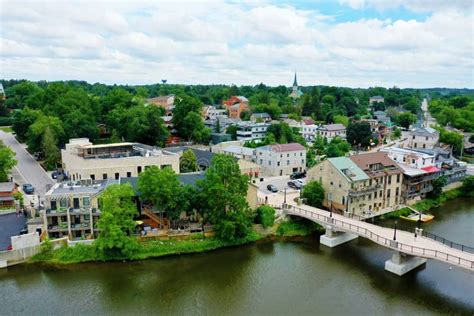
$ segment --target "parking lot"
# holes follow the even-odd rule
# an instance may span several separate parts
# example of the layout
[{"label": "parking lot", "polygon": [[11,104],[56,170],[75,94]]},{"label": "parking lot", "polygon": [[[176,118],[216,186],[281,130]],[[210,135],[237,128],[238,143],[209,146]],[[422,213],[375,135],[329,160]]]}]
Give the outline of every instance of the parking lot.
[{"label": "parking lot", "polygon": [[[295,192],[296,190],[289,188],[287,183],[291,180],[289,176],[279,176],[275,177],[268,177],[264,178],[264,181],[260,182],[260,181],[255,184],[259,187],[259,193],[263,194],[264,195],[275,194],[271,192],[267,189],[267,185],[271,184],[277,187],[279,191],[280,192],[284,192],[284,191],[286,187],[287,193],[291,192]],[[306,178],[302,178],[303,183],[306,183]]]}]

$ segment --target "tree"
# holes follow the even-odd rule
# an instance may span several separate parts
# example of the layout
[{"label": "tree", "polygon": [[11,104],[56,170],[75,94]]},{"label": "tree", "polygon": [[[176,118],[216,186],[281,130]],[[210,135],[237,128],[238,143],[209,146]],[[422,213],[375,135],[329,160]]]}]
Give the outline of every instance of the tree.
[{"label": "tree", "polygon": [[180,213],[178,202],[179,196],[181,189],[177,174],[170,168],[159,169],[157,166],[151,166],[139,175],[138,184],[138,191],[144,201],[152,203],[161,213],[166,212],[169,218],[178,218]]},{"label": "tree", "polygon": [[453,149],[453,154],[458,155],[460,156],[463,145],[463,135],[458,133],[449,131],[443,128],[438,126],[439,127],[435,127],[440,133],[440,142],[446,144],[451,145]]},{"label": "tree", "polygon": [[465,196],[474,197],[474,176],[468,176],[464,178],[462,182],[463,184],[461,188],[461,189]]},{"label": "tree", "polygon": [[313,149],[311,148],[310,147],[307,151],[306,156],[306,166],[308,169],[312,167],[316,164],[315,154]]},{"label": "tree", "polygon": [[17,163],[15,159],[15,153],[10,147],[6,146],[2,140],[0,140],[0,182],[8,182],[9,180],[8,176],[11,170]]},{"label": "tree", "polygon": [[246,237],[250,231],[251,223],[248,205],[245,198],[247,194],[248,184],[248,180],[246,176],[241,174],[237,163],[233,157],[221,154],[219,154],[213,157],[210,168],[207,169],[203,180],[198,182],[198,186],[201,192],[201,199],[212,223],[217,237],[224,240],[231,241]]},{"label": "tree", "polygon": [[349,118],[347,116],[341,115],[336,115],[333,117],[334,123],[338,123],[342,124],[346,127],[348,127],[349,123]]},{"label": "tree", "polygon": [[221,128],[219,119],[216,119],[216,123],[214,132],[216,133],[220,133],[221,132]]},{"label": "tree", "polygon": [[12,128],[15,133],[17,138],[21,141],[26,141],[26,136],[30,126],[43,114],[40,110],[36,110],[25,107],[24,109],[16,111],[13,116]]},{"label": "tree", "polygon": [[36,152],[41,151],[42,145],[43,137],[47,129],[49,129],[59,143],[64,143],[65,139],[65,135],[62,123],[58,117],[48,116],[41,115],[30,127],[27,136],[27,143],[28,147],[31,151]]},{"label": "tree", "polygon": [[49,126],[45,130],[42,140],[41,146],[41,150],[44,154],[46,167],[49,170],[55,169],[60,160],[60,152],[58,147],[57,140],[52,132]]},{"label": "tree", "polygon": [[443,187],[447,184],[447,178],[443,176],[442,177],[438,177],[438,178],[432,181],[433,190],[430,193],[429,191],[428,197],[434,199],[438,198],[441,195]]},{"label": "tree", "polygon": [[211,135],[210,131],[204,124],[201,117],[197,112],[191,112],[187,114],[182,123],[182,132],[183,133],[179,134],[187,139],[200,143],[209,143]]},{"label": "tree", "polygon": [[226,130],[226,133],[231,135],[231,139],[234,140],[238,139],[237,138],[237,126],[235,125],[229,125]]},{"label": "tree", "polygon": [[189,149],[185,151],[184,151],[181,157],[180,158],[180,171],[181,173],[194,172],[198,171],[199,169],[196,156],[193,150]]},{"label": "tree", "polygon": [[339,157],[344,156],[350,151],[351,147],[349,143],[339,137],[334,137],[331,141],[325,148],[325,152],[328,158],[335,157]]},{"label": "tree", "polygon": [[404,112],[397,115],[395,118],[396,123],[400,126],[406,129],[408,129],[410,126],[411,125],[416,122],[416,116],[412,113],[408,112]]},{"label": "tree", "polygon": [[135,195],[131,185],[120,185],[116,184],[108,187],[104,192],[100,198],[101,208],[101,216],[98,222],[100,232],[95,244],[102,253],[105,259],[118,259],[130,257],[137,248],[138,244],[136,238],[132,236],[135,229],[135,225],[134,216],[138,214],[136,206],[132,200]]},{"label": "tree", "polygon": [[395,128],[392,134],[393,139],[397,139],[401,137],[401,129],[399,128]]},{"label": "tree", "polygon": [[347,132],[347,141],[353,146],[359,145],[363,147],[367,147],[370,146],[370,142],[372,135],[371,129],[369,124],[365,122],[354,122],[348,125]]},{"label": "tree", "polygon": [[175,103],[175,106],[173,110],[173,126],[177,129],[179,134],[184,137],[188,137],[191,133],[187,131],[184,122],[186,117],[192,112],[199,115],[199,118],[201,112],[202,102],[194,97],[188,96],[184,96],[179,98]]},{"label": "tree", "polygon": [[323,202],[325,194],[324,189],[321,184],[320,182],[315,181],[311,181],[304,186],[301,195],[305,200],[305,204],[315,207],[321,208],[323,206]]},{"label": "tree", "polygon": [[259,207],[258,207],[256,211],[257,216],[256,218],[258,223],[263,224],[261,225],[265,228],[273,226],[275,219],[275,211],[273,207],[267,205],[263,205]]}]

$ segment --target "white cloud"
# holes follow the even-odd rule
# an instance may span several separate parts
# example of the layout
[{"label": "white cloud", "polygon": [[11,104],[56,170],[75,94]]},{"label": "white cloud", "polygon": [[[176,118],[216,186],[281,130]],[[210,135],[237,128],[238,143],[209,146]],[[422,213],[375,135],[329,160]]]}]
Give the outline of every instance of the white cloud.
[{"label": "white cloud", "polygon": [[[427,10],[433,13],[422,21],[412,20],[382,20],[374,18],[350,21],[342,23],[315,10],[305,10],[253,1],[243,3],[195,2],[164,3],[148,2],[129,3],[125,2],[0,2],[0,74],[5,78],[26,78],[36,80],[82,79],[93,82],[124,83],[132,84],[157,82],[165,78],[174,83],[221,83],[287,85],[292,84],[292,71],[298,70],[300,82],[305,85],[324,84],[367,87],[377,85],[409,87],[444,86],[473,87],[473,10],[462,10],[467,2],[456,2],[447,9],[444,1],[420,1],[403,2],[405,7],[415,10]],[[371,6],[386,9],[388,1],[350,0],[349,6],[356,8]],[[393,8],[403,4],[400,0],[391,1]]]}]

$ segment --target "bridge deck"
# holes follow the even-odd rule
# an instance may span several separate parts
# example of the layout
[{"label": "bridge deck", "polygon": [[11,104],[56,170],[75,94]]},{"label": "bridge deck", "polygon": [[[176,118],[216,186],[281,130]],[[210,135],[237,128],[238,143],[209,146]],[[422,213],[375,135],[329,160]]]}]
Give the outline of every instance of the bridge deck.
[{"label": "bridge deck", "polygon": [[292,201],[285,213],[304,217],[324,225],[331,225],[337,229],[350,232],[369,239],[383,246],[411,255],[438,260],[444,262],[473,271],[474,271],[474,254],[451,248],[443,244],[422,236],[415,237],[414,233],[398,230],[396,233],[396,243],[393,239],[394,235],[394,229],[386,228],[365,222],[350,218],[337,214],[332,214],[332,219],[327,211],[306,205],[295,205]]}]

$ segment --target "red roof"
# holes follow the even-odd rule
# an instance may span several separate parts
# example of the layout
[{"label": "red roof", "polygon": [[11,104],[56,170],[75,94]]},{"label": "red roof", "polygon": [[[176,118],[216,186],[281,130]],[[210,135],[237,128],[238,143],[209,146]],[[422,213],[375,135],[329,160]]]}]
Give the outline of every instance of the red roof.
[{"label": "red roof", "polygon": [[432,173],[440,171],[440,169],[434,166],[431,166],[422,168],[421,169],[429,173]]},{"label": "red roof", "polygon": [[282,152],[295,151],[306,150],[306,148],[305,147],[298,143],[288,143],[290,144],[285,144],[271,145],[271,147],[272,151],[277,152]]}]

